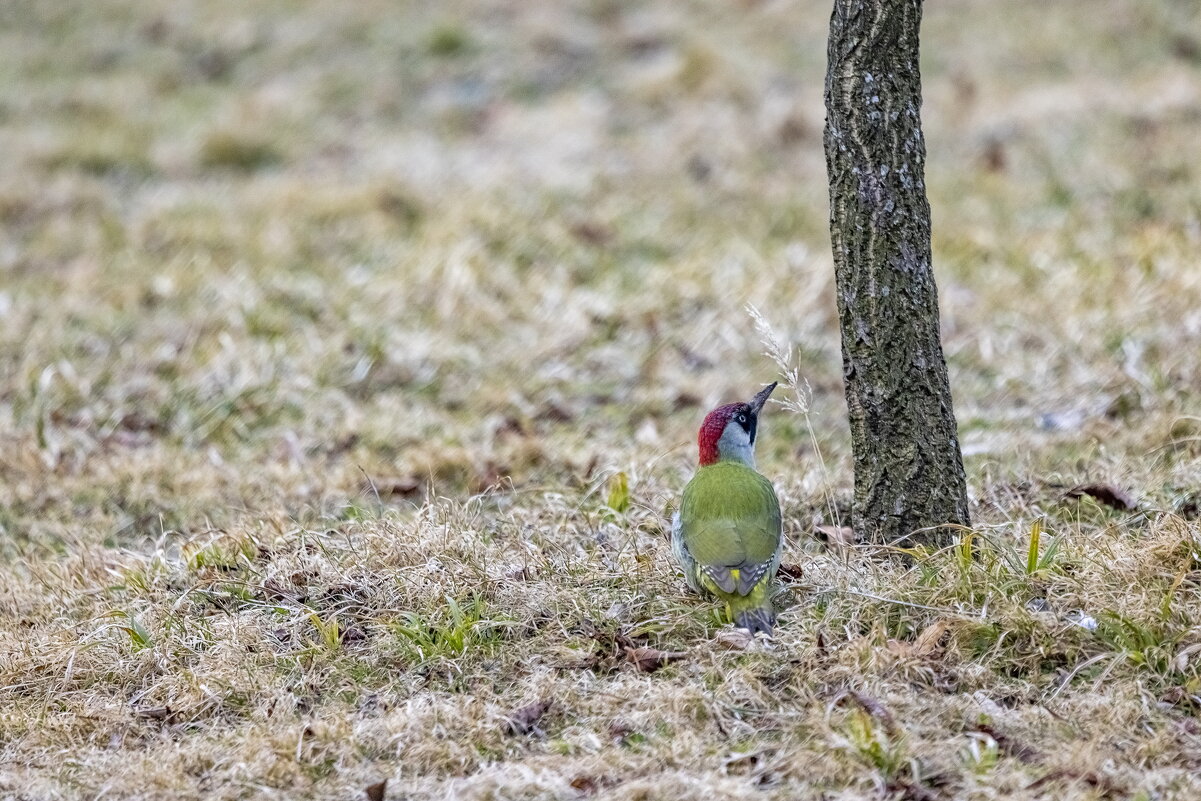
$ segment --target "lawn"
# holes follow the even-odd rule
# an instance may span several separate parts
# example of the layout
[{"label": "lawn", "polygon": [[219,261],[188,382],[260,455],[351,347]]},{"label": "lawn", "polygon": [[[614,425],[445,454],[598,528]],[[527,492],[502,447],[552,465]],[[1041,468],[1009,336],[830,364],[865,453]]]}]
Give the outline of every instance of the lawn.
[{"label": "lawn", "polygon": [[[829,0],[310,1],[9,0],[0,11],[0,798],[341,799],[380,797],[391,799],[1191,799],[1201,797],[1201,19],[1192,0],[930,1],[923,26],[924,117],[943,332],[972,499],[973,528],[946,551],[897,553],[846,535],[852,480],[828,230],[822,99]],[[669,516],[695,464],[695,432],[706,410],[786,379],[760,423],[759,466],[780,492],[787,539],[776,636],[749,643],[685,587],[666,542]]]}]

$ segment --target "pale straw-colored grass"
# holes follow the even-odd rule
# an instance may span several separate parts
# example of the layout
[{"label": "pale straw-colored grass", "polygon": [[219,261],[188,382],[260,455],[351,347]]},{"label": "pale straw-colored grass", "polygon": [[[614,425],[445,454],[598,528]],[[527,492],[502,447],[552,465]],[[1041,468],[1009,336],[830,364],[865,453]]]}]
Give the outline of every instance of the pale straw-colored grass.
[{"label": "pale straw-colored grass", "polygon": [[[14,3],[0,15],[0,603],[0,796],[7,798],[353,798],[388,778],[388,798],[852,799],[1197,798],[1201,744],[1201,585],[1197,575],[1201,477],[1201,196],[1195,144],[1201,132],[1200,30],[1187,2],[927,3],[923,38],[928,171],[945,342],[973,498],[974,528],[956,548],[903,561],[887,550],[813,537],[814,527],[845,523],[851,489],[820,133],[827,2],[507,3],[142,3]],[[747,645],[674,572],[664,527],[694,461],[694,429],[709,406],[748,396],[771,379],[789,386],[764,416],[758,461],[783,499],[789,566],[774,640]],[[1065,491],[1087,481],[1130,491],[1138,509],[1118,511]],[[628,654],[641,647],[683,656],[642,673]],[[526,708],[546,700],[546,713],[514,729]]]}]

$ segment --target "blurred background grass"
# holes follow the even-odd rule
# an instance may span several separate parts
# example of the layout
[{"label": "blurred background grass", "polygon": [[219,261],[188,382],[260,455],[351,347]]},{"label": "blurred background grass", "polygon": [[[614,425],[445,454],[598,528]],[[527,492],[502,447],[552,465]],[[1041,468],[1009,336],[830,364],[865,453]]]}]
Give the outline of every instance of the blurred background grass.
[{"label": "blurred background grass", "polygon": [[[131,545],[267,509],[300,519],[342,514],[376,493],[402,506],[433,489],[457,496],[509,479],[515,488],[576,486],[605,469],[651,460],[670,482],[688,472],[694,426],[707,405],[742,396],[775,376],[743,305],[756,304],[795,354],[813,390],[813,425],[831,472],[817,473],[801,420],[772,416],[763,459],[808,494],[849,488],[821,138],[826,2],[318,2],[11,2],[0,8],[0,378],[0,526],[5,550],[32,553],[82,540]],[[946,347],[975,499],[985,507],[999,486],[1104,475],[1134,482],[1159,505],[1183,504],[1196,477],[1197,400],[1201,385],[1201,195],[1195,146],[1201,133],[1201,16],[1191,1],[955,2],[929,3],[922,35],[928,170]]]}]

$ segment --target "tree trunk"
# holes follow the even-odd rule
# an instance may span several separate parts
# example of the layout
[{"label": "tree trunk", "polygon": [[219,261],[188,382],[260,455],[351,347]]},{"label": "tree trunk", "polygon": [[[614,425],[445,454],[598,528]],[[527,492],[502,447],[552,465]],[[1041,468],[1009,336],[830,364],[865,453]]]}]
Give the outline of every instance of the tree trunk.
[{"label": "tree trunk", "polygon": [[936,288],[931,264],[929,207],[924,186],[925,149],[920,120],[919,30],[922,0],[834,0],[825,91],[827,118],[824,139],[830,190],[830,223],[841,330],[845,386],[853,448],[855,484],[852,524],[856,531],[875,541],[893,542],[912,534],[908,542],[942,545],[950,541],[951,530],[931,527],[969,523],[965,478],[940,334]]}]

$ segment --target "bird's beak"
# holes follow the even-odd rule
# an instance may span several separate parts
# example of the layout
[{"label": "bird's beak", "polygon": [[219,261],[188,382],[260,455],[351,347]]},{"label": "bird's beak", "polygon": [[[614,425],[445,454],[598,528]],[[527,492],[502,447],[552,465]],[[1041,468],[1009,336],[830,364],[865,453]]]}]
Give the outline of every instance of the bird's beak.
[{"label": "bird's beak", "polygon": [[778,382],[772,382],[753,397],[749,404],[756,415],[758,415],[772,393],[774,389],[778,386]]}]

